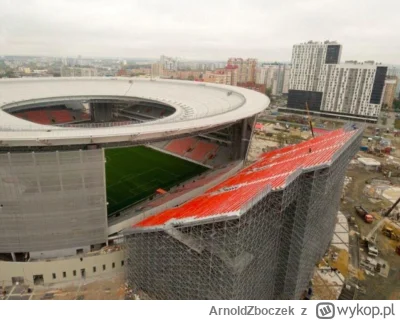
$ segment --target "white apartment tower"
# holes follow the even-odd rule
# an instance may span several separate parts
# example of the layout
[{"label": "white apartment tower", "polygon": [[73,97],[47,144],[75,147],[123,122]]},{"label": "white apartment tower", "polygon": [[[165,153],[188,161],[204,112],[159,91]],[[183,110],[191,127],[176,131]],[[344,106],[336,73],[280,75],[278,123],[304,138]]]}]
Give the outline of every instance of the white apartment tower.
[{"label": "white apartment tower", "polygon": [[258,68],[256,74],[256,84],[265,84],[266,88],[272,89],[271,90],[272,95],[277,96],[288,93],[288,87],[290,75],[291,68],[289,65],[281,64],[273,64],[269,65],[264,65]]},{"label": "white apartment tower", "polygon": [[160,63],[162,66],[163,70],[167,70],[176,71],[178,70],[178,59],[170,57],[163,55],[161,55],[160,58]]},{"label": "white apartment tower", "polygon": [[317,91],[318,82],[322,68],[326,64],[339,64],[342,46],[334,42],[329,42],[327,41],[323,43],[315,42],[309,41],[311,42],[294,45],[292,53],[292,70],[289,85],[290,89],[309,91]]},{"label": "white apartment tower", "polygon": [[[374,117],[378,117],[379,115],[383,98],[383,88],[386,75],[386,70],[382,70],[383,67],[378,66],[373,62],[358,63],[355,61],[350,61],[336,65],[324,65],[317,90],[324,93],[321,104],[325,112],[341,113]],[[383,74],[382,92],[376,85],[378,79],[382,78]]]},{"label": "white apartment tower", "polygon": [[305,109],[306,101],[311,111],[342,114],[372,118],[377,118],[380,112],[387,68],[376,64],[372,60],[361,63],[351,61],[340,63],[342,46],[335,42],[326,41],[322,43],[309,41],[311,42],[294,45],[292,55],[292,67],[289,85],[288,108],[297,109]]}]

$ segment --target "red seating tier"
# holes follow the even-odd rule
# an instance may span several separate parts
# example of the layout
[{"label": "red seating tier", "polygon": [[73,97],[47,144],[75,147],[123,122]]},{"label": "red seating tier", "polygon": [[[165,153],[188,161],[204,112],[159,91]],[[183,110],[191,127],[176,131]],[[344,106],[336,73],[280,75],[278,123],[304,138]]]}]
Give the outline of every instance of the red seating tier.
[{"label": "red seating tier", "polygon": [[[35,110],[15,113],[14,115],[18,117],[22,118],[35,123],[48,125],[51,124],[56,124],[73,122],[75,120],[80,120],[78,119],[74,119],[73,114],[70,110],[54,110],[48,109],[50,110]],[[82,112],[80,117],[84,120],[90,119],[90,116],[87,114]]]},{"label": "red seating tier", "polygon": [[53,119],[55,123],[66,123],[71,122],[74,120],[72,115],[70,111],[66,110],[59,110],[57,111],[50,111],[52,119]]},{"label": "red seating tier", "polygon": [[211,216],[218,214],[235,212],[241,208],[244,204],[265,188],[265,183],[256,183],[240,187],[240,188],[224,192],[212,194],[205,194],[199,197],[198,197],[182,206],[177,208],[169,209],[161,213],[146,219],[137,224],[136,226],[150,226],[163,224],[171,219],[200,218]]},{"label": "red seating tier", "polygon": [[198,219],[203,217],[224,214],[231,212],[238,212],[242,207],[246,203],[262,191],[270,187],[274,189],[283,187],[286,183],[288,177],[294,172],[299,169],[306,168],[310,168],[329,163],[335,154],[357,131],[346,131],[340,129],[302,143],[269,152],[261,156],[260,160],[251,166],[242,170],[239,174],[224,181],[201,196],[194,199],[177,208],[170,209],[142,221],[134,227],[142,227],[162,225],[172,219]]},{"label": "red seating tier", "polygon": [[181,139],[177,139],[170,142],[165,148],[166,150],[179,155],[183,156],[189,149],[195,145],[196,141],[196,139],[192,138],[185,138]]}]

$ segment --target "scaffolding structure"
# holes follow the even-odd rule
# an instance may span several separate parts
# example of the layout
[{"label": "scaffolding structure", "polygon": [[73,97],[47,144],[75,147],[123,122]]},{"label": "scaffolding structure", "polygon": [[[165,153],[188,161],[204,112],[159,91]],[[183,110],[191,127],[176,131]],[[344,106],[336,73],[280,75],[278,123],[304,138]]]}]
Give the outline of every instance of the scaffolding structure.
[{"label": "scaffolding structure", "polygon": [[[125,242],[127,259],[126,278],[128,285],[137,293],[152,299],[299,299],[308,287],[315,265],[327,249],[332,238],[347,165],[358,150],[362,137],[362,130],[349,126],[343,129],[343,142],[335,149],[329,147],[330,142],[323,137],[315,138],[316,144],[308,144],[313,147],[320,146],[322,150],[311,157],[317,158],[333,149],[328,161],[324,161],[316,165],[300,166],[285,177],[284,182],[278,186],[275,181],[266,179],[262,188],[240,207],[239,211],[198,218],[194,217],[182,219],[177,215],[162,224],[153,223],[158,217],[143,223],[125,232]],[[294,149],[290,147],[282,149],[282,153],[289,158]],[[299,144],[300,148],[312,149],[307,145]],[[248,170],[241,175],[250,177]],[[284,172],[284,162],[279,164]],[[307,157],[302,150],[301,158]],[[267,166],[266,170],[273,170]],[[214,190],[208,194],[215,194]]]}]

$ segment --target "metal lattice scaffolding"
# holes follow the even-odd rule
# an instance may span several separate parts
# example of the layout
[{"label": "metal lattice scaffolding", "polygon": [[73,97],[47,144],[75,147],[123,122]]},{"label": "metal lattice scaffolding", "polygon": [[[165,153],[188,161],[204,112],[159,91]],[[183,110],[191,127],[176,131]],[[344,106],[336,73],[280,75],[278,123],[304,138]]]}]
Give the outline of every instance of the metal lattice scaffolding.
[{"label": "metal lattice scaffolding", "polygon": [[[332,155],[329,161],[315,166],[299,167],[286,178],[282,187],[277,188],[265,181],[265,185],[257,194],[241,206],[240,211],[194,219],[172,219],[163,224],[152,226],[134,228],[125,232],[125,240],[127,259],[126,278],[129,285],[137,293],[144,292],[149,298],[157,299],[298,299],[308,287],[315,265],[327,249],[332,238],[347,165],[358,149],[362,136],[362,131],[346,127],[344,135],[353,130],[352,134]],[[324,143],[323,139],[319,138],[318,143]]]}]

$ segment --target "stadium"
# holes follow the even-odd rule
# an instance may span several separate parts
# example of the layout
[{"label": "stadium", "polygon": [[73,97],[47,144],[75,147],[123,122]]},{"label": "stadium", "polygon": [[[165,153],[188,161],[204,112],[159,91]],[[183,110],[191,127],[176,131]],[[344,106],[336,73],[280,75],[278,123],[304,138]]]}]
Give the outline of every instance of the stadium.
[{"label": "stadium", "polygon": [[[0,237],[1,281],[7,283],[23,282],[36,285],[75,280],[79,277],[91,277],[103,272],[124,270],[128,284],[136,291],[154,299],[297,299],[307,286],[315,263],[324,253],[332,236],[346,166],[357,150],[363,130],[349,126],[305,142],[266,153],[258,161],[243,169],[258,114],[268,107],[269,99],[265,95],[239,87],[183,81],[133,78],[54,78],[50,79],[0,79]],[[98,255],[99,250],[121,244],[124,249]]]}]

